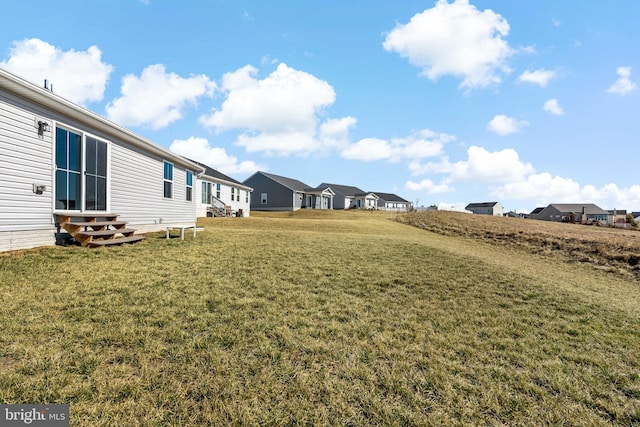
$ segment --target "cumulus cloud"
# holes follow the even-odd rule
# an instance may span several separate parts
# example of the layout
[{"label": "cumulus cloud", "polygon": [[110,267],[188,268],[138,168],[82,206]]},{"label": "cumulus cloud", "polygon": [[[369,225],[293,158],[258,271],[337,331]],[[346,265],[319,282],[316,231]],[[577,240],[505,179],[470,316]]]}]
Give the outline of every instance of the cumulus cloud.
[{"label": "cumulus cloud", "polygon": [[618,67],[617,70],[618,78],[612,86],[608,88],[607,92],[616,94],[621,95],[625,95],[637,89],[637,85],[630,79],[631,75],[631,67]]},{"label": "cumulus cloud", "polygon": [[627,188],[619,188],[616,184],[610,183],[598,188],[592,185],[581,186],[577,181],[566,177],[554,176],[546,172],[538,174],[531,174],[521,181],[504,184],[494,189],[491,194],[501,199],[522,200],[534,200],[538,206],[545,206],[551,203],[595,203],[606,209],[612,209],[616,207],[626,208],[632,206],[640,206],[640,185],[633,185]]},{"label": "cumulus cloud", "polygon": [[439,0],[434,7],[413,16],[408,23],[399,25],[387,34],[383,44],[384,50],[396,52],[412,64],[422,69],[422,74],[430,79],[435,80],[444,75],[452,75],[463,79],[459,86],[466,89],[479,88],[502,82],[501,75],[511,72],[506,61],[514,52],[504,39],[508,35],[510,28],[507,20],[490,9],[480,11],[467,0],[455,0],[452,4],[445,0]]},{"label": "cumulus cloud", "polygon": [[386,160],[392,162],[397,162],[408,159],[421,159],[429,157],[435,157],[442,154],[444,145],[456,139],[454,136],[443,133],[437,133],[428,129],[424,129],[403,138],[393,138],[389,140],[374,138],[366,138],[348,146],[341,153],[342,157],[348,159],[366,161]]},{"label": "cumulus cloud", "polygon": [[308,73],[296,70],[282,63],[270,75],[261,80],[256,77],[257,69],[251,66],[246,66],[223,76],[221,88],[226,97],[220,108],[207,115],[200,117],[200,122],[205,126],[214,128],[218,132],[239,128],[242,132],[235,144],[245,147],[248,152],[263,152],[274,155],[300,154],[304,155],[344,142],[348,137],[348,128],[356,123],[354,118],[331,119],[321,120],[326,108],[335,102],[336,96],[332,87],[326,82]]},{"label": "cumulus cloud", "polygon": [[511,117],[504,115],[496,115],[487,125],[487,130],[488,130],[502,136],[519,132],[522,128],[527,126],[530,124],[525,121],[519,121]]},{"label": "cumulus cloud", "polygon": [[440,162],[434,162],[423,164],[416,162],[410,163],[409,168],[413,175],[432,174],[447,174],[446,182],[481,182],[498,184],[523,181],[525,177],[535,171],[532,165],[521,161],[517,152],[512,149],[506,149],[489,153],[484,147],[472,146],[467,151],[468,159],[453,163],[446,157],[442,158]]},{"label": "cumulus cloud", "polygon": [[173,122],[182,118],[184,110],[188,104],[196,104],[199,97],[212,95],[217,85],[204,75],[196,75],[185,78],[173,73],[168,73],[163,64],[155,64],[145,68],[139,78],[131,73],[122,78],[121,96],[109,103],[106,107],[107,118],[125,126],[147,126],[153,129],[159,129],[167,126]]},{"label": "cumulus cloud", "polygon": [[564,115],[564,110],[559,104],[557,100],[558,99],[553,98],[545,102],[543,106],[543,109],[551,114],[556,115]]},{"label": "cumulus cloud", "polygon": [[238,161],[237,157],[228,154],[224,148],[216,147],[211,146],[208,140],[204,138],[192,137],[185,140],[174,140],[170,147],[170,151],[188,158],[195,160],[228,175],[239,174],[247,175],[259,170],[266,170],[266,167],[258,164],[252,161]]},{"label": "cumulus cloud", "polygon": [[539,70],[531,71],[527,70],[522,73],[518,78],[518,82],[525,82],[530,83],[537,84],[542,87],[546,87],[550,80],[554,78],[556,74],[555,71],[548,70],[544,69],[537,69]]},{"label": "cumulus cloud", "polygon": [[435,184],[431,179],[425,179],[419,182],[407,181],[405,185],[405,188],[411,191],[423,191],[429,194],[440,194],[453,191],[455,190],[446,183]]},{"label": "cumulus cloud", "polygon": [[69,50],[65,51],[37,38],[32,38],[19,41],[14,41],[7,60],[0,62],[0,67],[38,85],[43,85],[45,78],[54,85],[55,92],[75,103],[82,105],[96,101],[101,101],[113,67],[101,60],[102,53],[98,47],[92,46],[85,51]]}]

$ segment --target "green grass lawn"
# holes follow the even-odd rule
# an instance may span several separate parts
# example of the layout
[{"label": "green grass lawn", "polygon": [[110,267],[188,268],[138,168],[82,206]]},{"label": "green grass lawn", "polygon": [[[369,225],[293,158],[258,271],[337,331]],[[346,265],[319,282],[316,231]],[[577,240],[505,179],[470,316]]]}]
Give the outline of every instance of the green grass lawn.
[{"label": "green grass lawn", "polygon": [[466,238],[442,236],[393,221],[392,216],[378,212],[301,212],[294,214],[257,214],[251,218],[206,219],[198,236],[165,240],[163,234],[150,235],[137,245],[92,250],[78,247],[57,247],[0,255],[0,403],[70,403],[72,425],[523,425],[636,425],[640,423],[640,295],[638,283],[612,274]]}]

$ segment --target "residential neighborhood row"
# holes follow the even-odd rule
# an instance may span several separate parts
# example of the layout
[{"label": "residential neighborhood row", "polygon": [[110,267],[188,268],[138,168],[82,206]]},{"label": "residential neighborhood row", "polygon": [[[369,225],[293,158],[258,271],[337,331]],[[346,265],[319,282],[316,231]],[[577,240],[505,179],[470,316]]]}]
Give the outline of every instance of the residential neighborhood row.
[{"label": "residential neighborhood row", "polygon": [[[272,211],[294,211],[300,209],[353,209],[407,211],[415,209],[412,203],[392,193],[364,190],[355,186],[324,182],[314,187],[295,179],[261,171],[240,182],[200,162],[180,156],[85,108],[71,102],[53,92],[0,69],[0,251],[17,250],[73,241],[92,247],[139,241],[145,233],[180,228],[183,236],[185,228],[195,228],[197,218],[223,216],[248,217],[251,210]],[[619,223],[626,212],[607,212],[592,204],[582,205],[555,204],[531,213],[530,218],[558,221]],[[502,215],[502,206],[497,202],[468,204],[467,209],[476,213]]]},{"label": "residential neighborhood row", "polygon": [[100,246],[138,241],[144,233],[195,226],[197,217],[216,216],[247,217],[252,210],[340,209],[358,208],[367,209],[408,210],[412,207],[409,202],[393,194],[364,191],[356,187],[325,184],[312,187],[297,180],[263,172],[256,173],[242,183],[202,163],[180,156],[85,108],[77,105],[54,93],[49,88],[36,85],[4,70],[0,69],[0,229],[0,251],[16,250],[67,242],[72,238],[87,246]]},{"label": "residential neighborhood row", "polygon": [[632,221],[640,221],[640,212],[629,212],[624,209],[605,210],[592,203],[554,203],[544,207],[538,207],[528,214],[511,211],[505,213],[503,207],[499,202],[490,202],[470,203],[464,209],[472,214],[499,216],[504,216],[549,221],[576,223],[624,228],[630,228]]}]

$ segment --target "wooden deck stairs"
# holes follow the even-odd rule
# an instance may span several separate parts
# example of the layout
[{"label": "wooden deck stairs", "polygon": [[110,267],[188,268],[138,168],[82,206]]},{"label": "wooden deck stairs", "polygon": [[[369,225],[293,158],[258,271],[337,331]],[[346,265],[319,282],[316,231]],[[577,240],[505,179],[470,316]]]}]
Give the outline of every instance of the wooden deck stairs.
[{"label": "wooden deck stairs", "polygon": [[100,247],[130,243],[134,243],[145,239],[140,235],[134,235],[135,229],[127,228],[127,222],[117,220],[118,215],[107,214],[71,213],[69,214],[56,214],[58,225],[65,230],[77,241],[83,246],[88,247]]}]

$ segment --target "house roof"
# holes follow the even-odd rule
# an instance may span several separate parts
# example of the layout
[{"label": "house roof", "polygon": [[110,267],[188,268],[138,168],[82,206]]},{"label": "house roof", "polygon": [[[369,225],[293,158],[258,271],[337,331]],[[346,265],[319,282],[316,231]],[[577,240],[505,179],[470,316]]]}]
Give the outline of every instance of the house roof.
[{"label": "house roof", "polygon": [[198,162],[194,160],[190,160],[199,165],[205,169],[204,174],[205,176],[210,177],[216,180],[222,181],[228,184],[238,186],[252,190],[251,188],[232,178],[202,163]]},{"label": "house roof", "polygon": [[604,210],[596,205],[591,203],[587,204],[551,204],[547,207],[552,207],[559,211],[563,213],[583,213],[583,209],[586,214],[593,214],[606,215],[609,213],[605,210]]},{"label": "house roof", "polygon": [[198,165],[154,143],[115,123],[50,91],[25,80],[3,69],[0,69],[0,87],[21,97],[44,107],[50,110],[55,111],[120,140],[125,143],[173,162],[196,171],[200,170]]},{"label": "house roof", "polygon": [[261,174],[286,187],[292,190],[300,192],[304,192],[307,190],[312,190],[313,188],[306,184],[298,180],[277,175],[259,171],[260,172],[255,172]]},{"label": "house roof", "polygon": [[492,207],[499,203],[497,202],[482,202],[480,203],[469,203],[466,207],[465,209],[470,210],[468,209],[475,208],[481,208]]},{"label": "house roof", "polygon": [[378,197],[384,201],[390,202],[394,202],[409,203],[408,201],[395,194],[391,193],[389,193],[375,192],[375,193]]},{"label": "house roof", "polygon": [[323,186],[330,187],[336,194],[340,194],[344,196],[354,196],[357,194],[363,194],[364,191],[357,187],[344,185],[323,183],[318,187]]},{"label": "house roof", "polygon": [[535,215],[540,213],[541,212],[546,208],[544,207],[537,207],[529,214],[531,215]]},{"label": "house roof", "polygon": [[614,214],[619,215],[627,215],[627,211],[624,209],[615,209],[613,210],[608,210],[608,213],[612,215]]}]

